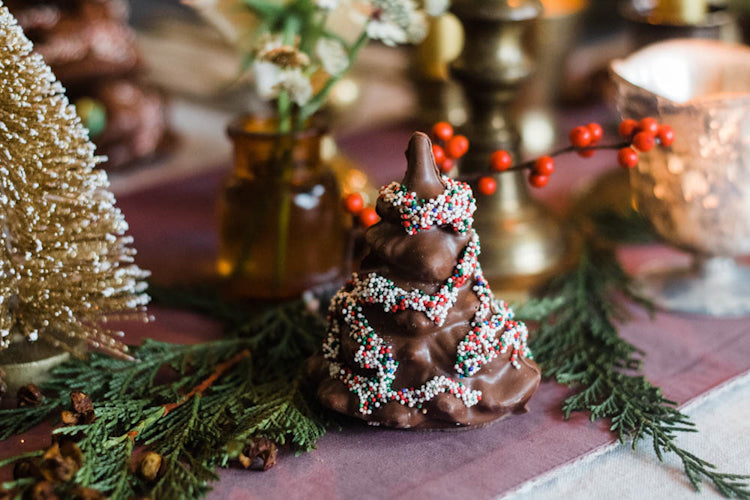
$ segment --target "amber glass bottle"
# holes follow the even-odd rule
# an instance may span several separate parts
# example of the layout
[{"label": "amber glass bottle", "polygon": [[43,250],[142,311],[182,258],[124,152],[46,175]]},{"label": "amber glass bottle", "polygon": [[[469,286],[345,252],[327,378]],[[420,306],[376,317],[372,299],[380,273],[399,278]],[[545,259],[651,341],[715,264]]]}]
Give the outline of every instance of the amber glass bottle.
[{"label": "amber glass bottle", "polygon": [[345,252],[348,234],[336,179],[332,171],[321,159],[321,141],[325,133],[319,128],[312,128],[298,133],[282,135],[275,132],[276,122],[250,117],[244,117],[234,121],[227,130],[234,147],[234,167],[223,187],[219,202],[220,248],[218,263],[219,274],[226,279],[232,292],[243,297],[274,299],[293,297],[304,290],[339,280],[346,272]]}]

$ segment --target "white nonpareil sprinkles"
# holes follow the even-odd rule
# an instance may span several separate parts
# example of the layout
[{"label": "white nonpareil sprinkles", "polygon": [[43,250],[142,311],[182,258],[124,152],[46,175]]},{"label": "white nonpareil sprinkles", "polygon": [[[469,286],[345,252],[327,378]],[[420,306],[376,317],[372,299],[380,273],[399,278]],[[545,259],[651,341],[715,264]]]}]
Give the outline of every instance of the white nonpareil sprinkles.
[{"label": "white nonpareil sprinkles", "polygon": [[473,222],[473,214],[476,209],[476,203],[471,188],[466,183],[442,176],[442,181],[446,187],[445,191],[435,198],[428,200],[418,198],[417,193],[408,191],[407,187],[397,182],[381,187],[380,198],[397,208],[401,215],[401,224],[408,234],[413,235],[436,226],[450,226],[455,232],[464,233],[471,229]]},{"label": "white nonpareil sprinkles", "polygon": [[[470,324],[469,334],[458,344],[455,368],[458,379],[475,375],[481,368],[500,354],[511,351],[510,361],[515,368],[520,368],[519,357],[532,358],[526,343],[528,335],[524,324],[512,320],[512,311],[504,303],[496,301],[477,261],[480,250],[477,234],[472,230],[472,235],[452,275],[435,295],[429,295],[419,290],[405,291],[386,278],[372,273],[362,280],[355,274],[351,282],[336,294],[329,309],[329,331],[323,346],[324,357],[329,361],[329,375],[343,382],[359,398],[359,412],[369,414],[391,400],[407,406],[418,408],[441,393],[452,394],[468,407],[476,405],[482,398],[481,391],[469,389],[458,380],[444,375],[435,376],[417,388],[394,388],[393,383],[398,366],[390,347],[371,327],[363,311],[365,304],[382,304],[385,310],[394,313],[408,309],[422,312],[438,325],[443,323],[448,312],[455,303],[458,291],[469,279],[473,281],[473,289],[480,301],[480,306]],[[360,345],[353,359],[360,368],[374,372],[372,376],[358,375],[340,362],[340,318],[346,323],[351,337]]]}]

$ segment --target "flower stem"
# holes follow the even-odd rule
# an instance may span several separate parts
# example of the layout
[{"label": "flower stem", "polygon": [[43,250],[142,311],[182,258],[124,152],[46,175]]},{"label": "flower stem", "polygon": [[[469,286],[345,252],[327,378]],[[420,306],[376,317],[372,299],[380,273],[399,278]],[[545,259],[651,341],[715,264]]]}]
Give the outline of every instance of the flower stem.
[{"label": "flower stem", "polygon": [[[316,112],[320,108],[327,98],[333,87],[348,71],[348,69],[328,79],[325,84],[317,94],[312,97],[310,101],[301,108],[297,118],[297,125],[298,129],[302,129],[306,120]],[[353,45],[349,47],[347,55],[349,63],[348,67],[350,69],[358,53],[365,44],[369,40],[365,31],[363,31]]]},{"label": "flower stem", "polygon": [[[288,91],[282,90],[279,94],[277,107],[279,116],[279,132],[282,134],[287,134],[291,132],[292,118],[292,103]],[[295,40],[300,28],[300,19],[294,15],[290,15],[284,20],[282,43],[285,45],[290,46],[295,44]]]}]

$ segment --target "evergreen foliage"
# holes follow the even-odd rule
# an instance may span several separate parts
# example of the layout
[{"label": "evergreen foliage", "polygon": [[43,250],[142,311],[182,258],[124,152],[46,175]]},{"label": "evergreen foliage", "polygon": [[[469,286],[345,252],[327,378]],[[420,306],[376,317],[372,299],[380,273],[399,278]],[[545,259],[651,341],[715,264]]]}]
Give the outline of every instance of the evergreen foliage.
[{"label": "evergreen foliage", "polygon": [[680,458],[687,478],[697,491],[705,478],[710,480],[721,494],[727,497],[750,498],[750,476],[719,472],[714,465],[688,452],[676,443],[678,432],[697,432],[689,417],[676,408],[676,402],[667,399],[659,388],[653,385],[640,374],[642,352],[619,336],[616,323],[628,319],[623,296],[649,307],[632,289],[631,281],[617,261],[611,249],[592,246],[586,248],[576,268],[556,279],[542,299],[530,301],[516,311],[519,318],[540,323],[531,342],[535,358],[542,367],[544,375],[577,390],[563,402],[563,411],[566,419],[575,411],[588,412],[591,419],[610,419],[612,432],[616,433],[621,443],[631,439],[633,448],[642,440],[650,438],[656,455],[662,461],[665,453],[674,453]]},{"label": "evergreen foliage", "polygon": [[[267,437],[280,445],[288,444],[296,451],[310,451],[325,432],[326,422],[316,405],[307,400],[301,389],[304,360],[320,346],[325,327],[321,318],[307,310],[300,301],[266,309],[249,317],[239,308],[226,308],[231,314],[218,313],[219,318],[230,328],[225,339],[193,345],[178,345],[148,340],[132,351],[136,363],[95,353],[85,360],[72,360],[55,369],[51,379],[41,387],[45,395],[42,406],[0,410],[0,440],[24,432],[69,405],[69,393],[73,390],[84,391],[94,403],[96,418],[91,424],[59,427],[53,433],[75,437],[86,459],[74,480],[76,484],[96,489],[115,499],[146,495],[152,498],[177,499],[201,497],[210,490],[209,483],[217,478],[215,468],[228,466],[251,437]],[[131,464],[133,451],[141,445],[161,454],[165,463],[164,475],[150,485],[133,474]],[[206,295],[190,293],[191,301],[201,303],[215,313],[221,310],[220,301]],[[171,296],[173,302],[180,296]]]}]

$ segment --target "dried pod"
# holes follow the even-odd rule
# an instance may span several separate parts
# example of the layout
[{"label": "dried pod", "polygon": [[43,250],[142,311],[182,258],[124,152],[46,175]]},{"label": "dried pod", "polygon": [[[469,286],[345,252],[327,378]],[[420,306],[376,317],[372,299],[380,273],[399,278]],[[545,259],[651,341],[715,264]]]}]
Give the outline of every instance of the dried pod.
[{"label": "dried pod", "polygon": [[93,412],[93,405],[89,397],[84,393],[80,391],[74,391],[70,393],[70,398],[73,405],[73,408],[76,413],[82,414],[90,411]]},{"label": "dried pod", "polygon": [[43,398],[40,388],[33,384],[28,384],[18,389],[17,396],[17,401],[18,407],[35,407],[41,405]]},{"label": "dried pod", "polygon": [[26,500],[58,500],[58,495],[56,494],[54,485],[48,481],[40,481],[29,488],[24,492],[23,499]]},{"label": "dried pod", "polygon": [[152,482],[164,475],[164,462],[161,455],[152,451],[148,451],[140,459],[137,466],[137,472],[140,477],[146,481]]},{"label": "dried pod", "polygon": [[56,443],[46,450],[42,458],[40,467],[42,475],[46,480],[54,483],[58,482],[62,483],[67,482],[72,479],[79,469],[82,463],[82,453],[76,444],[68,441],[61,444]]},{"label": "dried pod", "polygon": [[93,405],[89,397],[84,393],[80,391],[73,391],[70,395],[71,403],[72,401],[73,411],[65,410],[61,411],[61,419],[64,424],[69,425],[91,424],[95,418]]},{"label": "dried pod", "polygon": [[101,492],[92,488],[88,488],[79,486],[74,488],[70,493],[72,500],[105,500],[107,497]]},{"label": "dried pod", "polygon": [[255,470],[265,471],[276,465],[277,453],[277,448],[274,442],[266,438],[256,438],[247,444],[238,458],[243,467]]},{"label": "dried pod", "polygon": [[71,459],[79,470],[83,463],[83,454],[79,446],[73,440],[69,439],[60,439],[58,443],[61,455],[67,459]]},{"label": "dried pod", "polygon": [[39,460],[35,458],[33,459],[25,459],[17,461],[14,466],[13,475],[13,479],[33,478],[42,479],[41,475],[41,471],[39,467]]},{"label": "dried pod", "polygon": [[64,409],[61,413],[61,420],[63,424],[68,425],[77,425],[79,422],[79,416],[75,413]]}]

